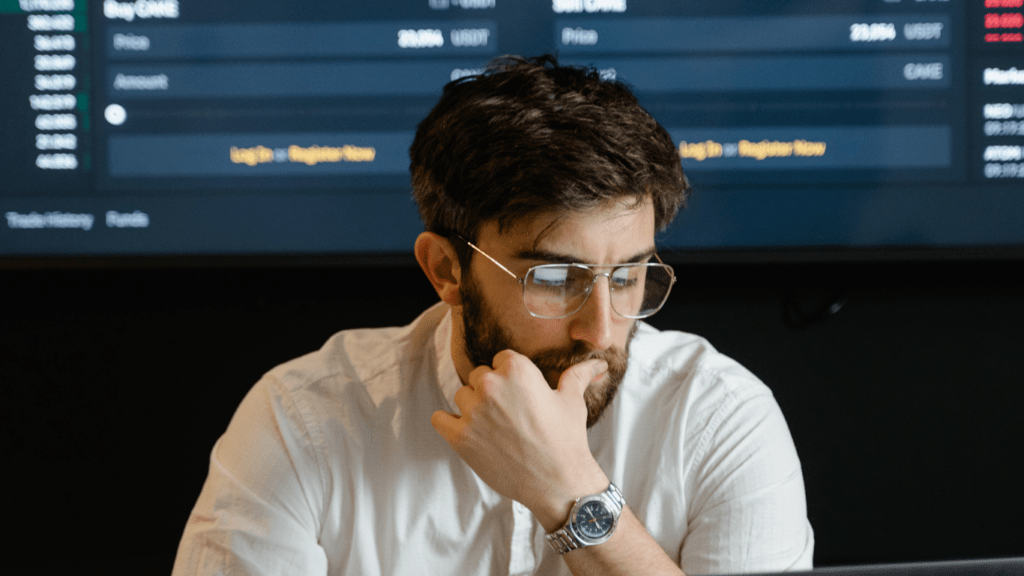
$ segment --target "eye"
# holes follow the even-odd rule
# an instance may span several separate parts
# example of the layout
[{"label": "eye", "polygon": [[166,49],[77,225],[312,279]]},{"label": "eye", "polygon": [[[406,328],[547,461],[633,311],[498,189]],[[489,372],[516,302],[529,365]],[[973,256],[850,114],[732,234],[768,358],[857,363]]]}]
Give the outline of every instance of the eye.
[{"label": "eye", "polygon": [[548,287],[559,288],[564,286],[568,279],[568,268],[560,266],[553,266],[549,267],[545,266],[534,269],[532,275],[531,282],[540,287]]},{"label": "eye", "polygon": [[610,282],[615,289],[630,288],[637,285],[639,271],[642,267],[629,266],[631,267],[621,267],[614,270],[610,277]]}]

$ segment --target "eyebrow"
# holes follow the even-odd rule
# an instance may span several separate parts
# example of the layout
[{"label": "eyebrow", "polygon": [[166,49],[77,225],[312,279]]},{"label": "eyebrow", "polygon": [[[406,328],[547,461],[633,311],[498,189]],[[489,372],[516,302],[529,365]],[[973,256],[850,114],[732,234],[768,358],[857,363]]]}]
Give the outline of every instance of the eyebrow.
[{"label": "eyebrow", "polygon": [[[561,264],[570,263],[577,263],[586,264],[579,259],[571,255],[547,250],[540,250],[532,249],[518,252],[513,256],[519,259]],[[656,254],[656,248],[652,247],[628,258],[622,261],[606,265],[611,266],[621,264],[638,263],[650,258]],[[593,266],[601,266],[598,264],[587,264]]]}]

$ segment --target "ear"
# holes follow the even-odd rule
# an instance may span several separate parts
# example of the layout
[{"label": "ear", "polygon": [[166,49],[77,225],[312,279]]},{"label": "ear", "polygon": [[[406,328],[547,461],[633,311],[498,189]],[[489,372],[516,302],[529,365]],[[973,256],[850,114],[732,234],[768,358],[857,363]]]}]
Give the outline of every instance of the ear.
[{"label": "ear", "polygon": [[459,289],[461,278],[461,268],[455,252],[449,240],[435,233],[429,232],[423,232],[418,237],[415,243],[414,252],[418,262],[428,279],[434,287],[442,301],[452,306],[461,306],[461,300]]}]

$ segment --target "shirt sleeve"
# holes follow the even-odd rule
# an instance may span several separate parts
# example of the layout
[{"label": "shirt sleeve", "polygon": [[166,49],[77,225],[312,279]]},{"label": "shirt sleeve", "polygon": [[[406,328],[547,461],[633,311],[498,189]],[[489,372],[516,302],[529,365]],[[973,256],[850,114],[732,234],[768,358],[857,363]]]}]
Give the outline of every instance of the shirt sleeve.
[{"label": "shirt sleeve", "polygon": [[694,461],[695,497],[688,508],[688,532],[680,552],[682,568],[687,575],[811,570],[814,542],[813,531],[807,518],[805,492],[801,467],[787,424],[775,399],[762,384],[760,392],[743,394],[739,389],[727,395],[704,429]]},{"label": "shirt sleeve", "polygon": [[296,404],[278,380],[268,377],[257,383],[241,403],[224,435],[218,441],[211,452],[209,473],[198,500],[187,522],[177,553],[172,576],[255,575],[321,576],[327,574],[327,558],[318,541],[324,490],[313,440]]}]

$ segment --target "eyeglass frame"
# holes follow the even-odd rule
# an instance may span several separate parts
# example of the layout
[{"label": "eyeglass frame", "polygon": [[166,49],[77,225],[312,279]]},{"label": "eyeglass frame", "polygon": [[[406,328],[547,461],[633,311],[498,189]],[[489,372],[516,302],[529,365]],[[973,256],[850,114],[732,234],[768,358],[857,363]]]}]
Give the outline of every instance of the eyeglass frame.
[{"label": "eyeglass frame", "polygon": [[[519,283],[522,289],[522,295],[524,307],[531,316],[543,319],[562,319],[574,315],[583,308],[591,295],[599,277],[606,277],[609,281],[609,292],[615,291],[611,284],[611,274],[620,268],[644,266],[650,266],[650,262],[643,263],[637,262],[618,264],[601,264],[603,265],[577,263],[551,264],[542,264],[530,267],[522,277],[518,276],[474,244],[460,235],[455,236],[503,270]],[[564,315],[555,317],[539,315],[533,312],[526,303],[526,279],[533,269],[554,266],[574,266],[587,269],[593,276],[592,280],[578,308]],[[614,312],[625,318],[634,319],[641,319],[650,317],[660,311],[666,301],[677,279],[671,266],[664,263],[656,253],[652,255],[658,260],[658,264],[666,268],[670,276],[670,281],[661,302],[653,311],[647,314],[630,316],[620,313],[612,303],[611,307]],[[610,268],[610,272],[598,274],[593,268]]]}]

